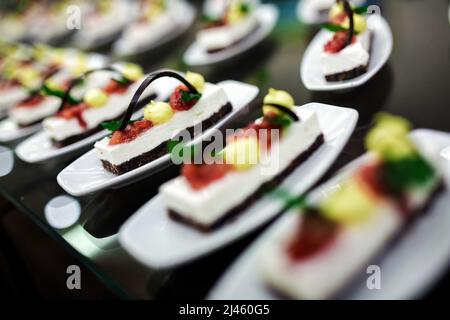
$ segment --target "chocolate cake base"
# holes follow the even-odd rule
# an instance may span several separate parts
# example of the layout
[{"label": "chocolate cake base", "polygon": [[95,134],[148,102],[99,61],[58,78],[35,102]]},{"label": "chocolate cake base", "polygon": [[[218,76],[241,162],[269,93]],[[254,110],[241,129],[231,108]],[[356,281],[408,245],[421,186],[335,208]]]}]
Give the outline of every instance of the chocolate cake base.
[{"label": "chocolate cake base", "polygon": [[[114,165],[109,162],[105,160],[101,160],[103,166],[106,170],[115,174],[120,175],[129,171],[133,170],[154,160],[168,153],[167,146],[169,140],[163,142],[155,148],[132,159],[119,165]],[[228,103],[223,106],[215,113],[209,118],[205,120],[201,123],[203,131],[209,128],[218,122],[222,119],[228,114],[232,111],[232,107],[231,103]],[[194,126],[187,128],[187,129],[192,135],[194,131]]]},{"label": "chocolate cake base", "polygon": [[323,134],[320,134],[309,148],[294,159],[289,166],[271,180],[260,186],[256,191],[240,204],[229,210],[218,220],[211,225],[204,225],[184,216],[173,210],[168,209],[169,216],[174,220],[191,226],[203,232],[209,232],[216,229],[223,224],[236,216],[255,202],[268,190],[279,185],[284,179],[300,165],[308,159],[324,142],[324,138]]},{"label": "chocolate cake base", "polygon": [[251,32],[250,32],[245,36],[239,39],[233,43],[225,47],[214,49],[208,49],[207,52],[211,54],[217,53],[233,47],[245,41],[248,37],[254,33],[260,28],[260,24],[258,23]]},{"label": "chocolate cake base", "polygon": [[331,75],[326,75],[325,77],[328,82],[335,82],[353,79],[367,72],[368,68],[368,64],[364,66],[360,66],[349,71],[338,73]]},{"label": "chocolate cake base", "polygon": [[[79,141],[92,135],[104,129],[99,125],[99,126],[77,135],[71,136],[65,139],[58,141],[54,139],[52,139],[52,143],[55,147],[60,148],[61,148]],[[140,101],[139,102],[137,106],[138,109],[142,108],[152,100],[156,98],[156,94],[151,94],[150,96],[146,97]],[[125,113],[125,112],[120,115],[119,116],[112,119],[109,119],[102,121],[105,122],[121,119]]]}]

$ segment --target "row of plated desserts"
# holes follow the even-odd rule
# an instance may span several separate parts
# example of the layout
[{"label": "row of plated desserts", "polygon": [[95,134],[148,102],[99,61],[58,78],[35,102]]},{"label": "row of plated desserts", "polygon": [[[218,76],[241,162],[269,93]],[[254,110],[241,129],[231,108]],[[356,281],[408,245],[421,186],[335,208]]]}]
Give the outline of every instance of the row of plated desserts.
[{"label": "row of plated desserts", "polygon": [[[0,13],[2,17],[0,24],[0,37],[10,41],[31,40],[35,42],[48,42],[53,39],[67,37],[70,32],[75,33],[73,44],[81,49],[92,49],[112,44],[112,55],[121,57],[140,54],[161,45],[186,31],[195,20],[195,8],[186,0],[141,0],[137,1],[119,0],[107,0],[91,1],[79,0],[77,1],[24,1],[11,12]],[[186,62],[195,62],[199,55],[217,53],[229,48],[251,36],[258,42],[270,32],[274,25],[277,17],[276,7],[269,5],[261,5],[258,0],[213,0],[206,3],[203,18],[203,27],[199,30],[196,41],[186,54]],[[66,8],[72,15],[68,22]],[[74,25],[68,29],[68,24]]]},{"label": "row of plated desserts", "polygon": [[[1,45],[2,101],[19,130],[42,122],[44,130],[17,146],[18,155],[26,160],[30,147],[52,151],[94,143],[96,162],[111,180],[146,167],[172,152],[173,137],[184,130],[196,135],[195,127],[201,125],[205,131],[230,117],[244,98],[237,92],[246,85],[234,82],[231,90],[224,83],[210,84],[199,73],[162,70],[145,75],[139,66],[125,62],[110,65],[77,52],[69,52],[44,46],[25,47],[6,43]],[[369,133],[366,144],[370,153],[336,188],[316,201],[305,200],[295,193],[285,205],[299,205],[303,214],[291,215],[267,245],[266,256],[257,266],[263,270],[262,281],[283,295],[294,298],[329,298],[349,282],[357,269],[371,261],[417,213],[426,207],[443,185],[442,171],[409,138],[410,125],[403,119],[388,115],[377,117],[375,128]],[[303,192],[310,188],[331,164],[349,137],[356,123],[356,115],[345,126],[348,135],[344,135],[334,155],[327,155],[328,162],[313,176],[297,169],[308,166],[310,172],[329,148],[336,147],[335,136],[339,135],[339,130],[330,132],[329,109],[340,115],[346,108],[327,106],[297,106],[289,92],[270,88],[261,105],[262,116],[226,138],[226,144],[220,151],[208,153],[203,163],[183,163],[180,176],[163,184],[157,198],[171,223],[206,236],[200,241],[207,241],[234,223],[240,223],[242,214],[293,175],[296,181],[308,180]],[[330,12],[331,21],[327,28],[334,31],[324,42],[321,60],[324,80],[332,82],[352,79],[367,71],[370,57],[371,32],[366,29],[364,16],[345,1],[339,1]],[[70,179],[78,175],[76,165],[69,176],[57,180],[70,193]],[[209,251],[227,243],[252,229],[235,228],[242,230]],[[190,258],[181,253],[176,263],[186,262]],[[46,143],[39,145],[35,137],[46,138]],[[274,215],[265,215],[260,221],[267,222]],[[265,171],[266,167],[275,162],[274,170]],[[93,171],[88,162],[82,170]],[[130,249],[131,254],[139,257],[138,250]],[[129,249],[128,242],[123,240],[124,248]],[[220,50],[218,43],[214,43],[214,50]],[[75,162],[86,160],[85,154]],[[194,155],[186,152],[188,161]]]}]

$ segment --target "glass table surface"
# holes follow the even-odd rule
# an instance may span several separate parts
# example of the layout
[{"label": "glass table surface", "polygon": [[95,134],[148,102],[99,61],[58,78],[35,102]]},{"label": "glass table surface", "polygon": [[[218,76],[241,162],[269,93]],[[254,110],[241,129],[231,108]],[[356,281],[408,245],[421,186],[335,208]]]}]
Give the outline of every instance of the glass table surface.
[{"label": "glass table surface", "polygon": [[[374,113],[385,111],[407,117],[416,127],[450,131],[450,30],[448,14],[449,0],[428,1],[424,0],[371,1],[380,6],[382,14],[390,24],[394,38],[394,50],[387,64],[366,84],[352,91],[341,93],[313,92],[307,90],[301,82],[299,69],[302,56],[309,42],[320,29],[316,26],[307,26],[300,23],[295,15],[297,0],[273,1],[280,9],[280,19],[276,28],[270,37],[253,49],[238,57],[213,66],[192,68],[193,71],[201,72],[209,82],[232,79],[255,84],[261,89],[257,99],[245,108],[227,124],[228,128],[237,128],[260,115],[260,100],[269,87],[287,90],[293,94],[298,105],[312,101],[356,108],[360,114],[358,125],[349,142],[335,163],[322,179],[326,179],[339,168],[364,152],[363,139]],[[77,198],[60,197],[68,195],[57,185],[56,176],[60,171],[92,146],[37,164],[29,164],[21,161],[14,154],[14,148],[20,141],[0,145],[0,193],[60,243],[84,265],[93,271],[110,289],[122,298],[203,298],[230,264],[261,232],[267,225],[228,246],[191,263],[169,270],[152,270],[138,263],[121,248],[117,240],[117,233],[121,225],[140,207],[156,194],[160,184],[179,174],[179,167],[172,166],[126,187],[107,190]],[[141,57],[132,57],[149,71],[165,67],[183,70],[188,69],[181,60],[183,53],[195,37],[196,24],[187,33]],[[71,200],[67,216],[52,216],[52,208],[68,204]],[[71,223],[70,227],[64,228],[60,227]]]}]

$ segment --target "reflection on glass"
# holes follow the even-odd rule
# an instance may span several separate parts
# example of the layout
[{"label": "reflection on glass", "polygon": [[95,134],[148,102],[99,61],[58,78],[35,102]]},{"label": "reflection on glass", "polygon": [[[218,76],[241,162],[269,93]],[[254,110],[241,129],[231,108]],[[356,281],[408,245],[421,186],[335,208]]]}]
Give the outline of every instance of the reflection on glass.
[{"label": "reflection on glass", "polygon": [[445,148],[441,151],[440,155],[445,159],[450,161],[450,146],[449,146]]},{"label": "reflection on glass", "polygon": [[0,146],[0,177],[2,177],[8,175],[12,170],[14,166],[14,156],[12,150],[4,146]]},{"label": "reflection on glass", "polygon": [[79,202],[75,199],[69,196],[63,195],[62,196],[58,196],[50,200],[47,204],[45,208],[45,216],[49,224],[53,227],[57,229],[62,229],[67,228],[71,226],[78,221],[79,217],[81,213],[81,208]]}]

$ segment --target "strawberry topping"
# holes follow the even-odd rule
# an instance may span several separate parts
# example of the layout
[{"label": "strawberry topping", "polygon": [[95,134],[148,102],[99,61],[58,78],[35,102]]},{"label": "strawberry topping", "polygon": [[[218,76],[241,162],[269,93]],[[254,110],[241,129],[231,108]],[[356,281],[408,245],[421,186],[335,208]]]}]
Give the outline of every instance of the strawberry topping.
[{"label": "strawberry topping", "polygon": [[183,91],[189,91],[189,90],[186,86],[182,85],[179,85],[175,90],[170,97],[170,101],[169,101],[171,106],[174,110],[183,111],[191,109],[197,102],[199,100],[183,101],[183,98],[182,100]]},{"label": "strawberry topping", "polygon": [[112,79],[111,79],[104,89],[104,91],[108,94],[124,94],[127,90],[130,84],[128,83],[124,84]]},{"label": "strawberry topping", "polygon": [[125,130],[121,131],[118,130],[113,133],[111,138],[108,145],[115,145],[132,141],[143,132],[147,130],[153,126],[152,122],[147,120],[141,120],[133,122],[126,127]]},{"label": "strawberry topping", "polygon": [[88,107],[86,104],[82,103],[77,105],[65,108],[61,111],[58,114],[58,116],[62,117],[68,120],[74,118],[76,118],[79,124],[82,128],[86,128],[88,126],[87,125],[82,115],[82,114]]},{"label": "strawberry topping", "polygon": [[32,96],[21,102],[18,106],[19,107],[23,107],[30,108],[34,107],[38,105],[43,101],[45,97],[43,95],[39,94],[36,94]]},{"label": "strawberry topping", "polygon": [[[347,31],[340,31],[336,32],[333,38],[324,46],[324,50],[329,53],[337,53],[344,49],[346,45],[347,39],[348,36]],[[353,35],[352,42],[353,44],[356,40],[356,37],[354,36]]]},{"label": "strawberry topping", "polygon": [[287,252],[291,259],[295,261],[299,261],[313,256],[328,247],[336,237],[339,229],[337,224],[323,218],[319,213],[313,212],[305,214],[301,222],[298,223],[298,229],[294,237],[287,246]]},{"label": "strawberry topping", "polygon": [[182,173],[189,183],[193,189],[198,190],[203,188],[207,186],[213,182],[220,179],[232,170],[232,166],[225,164],[214,163],[212,164],[205,164],[201,165],[193,164],[186,164],[183,166]]}]

